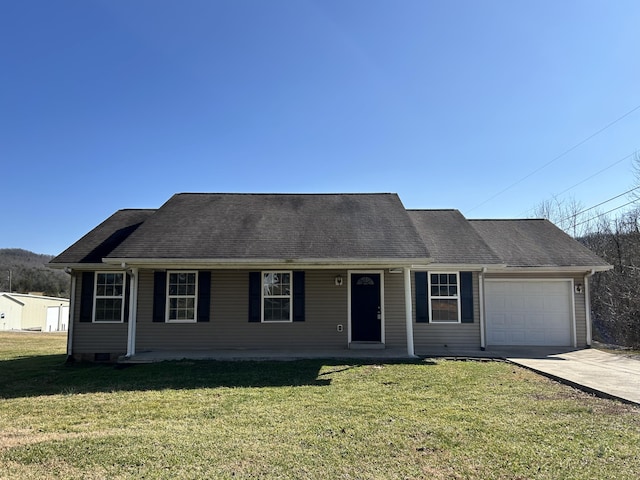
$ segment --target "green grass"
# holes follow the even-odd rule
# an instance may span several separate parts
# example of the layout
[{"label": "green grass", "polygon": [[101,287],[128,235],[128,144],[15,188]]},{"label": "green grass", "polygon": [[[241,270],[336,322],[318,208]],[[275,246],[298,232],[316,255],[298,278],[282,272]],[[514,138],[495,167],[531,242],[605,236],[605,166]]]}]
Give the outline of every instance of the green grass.
[{"label": "green grass", "polygon": [[611,400],[595,398],[503,362],[423,361],[381,364],[351,361],[241,362],[184,361],[119,368],[106,365],[64,364],[64,336],[0,333],[0,478],[174,478],[481,479],[637,479],[640,471],[640,410]]}]

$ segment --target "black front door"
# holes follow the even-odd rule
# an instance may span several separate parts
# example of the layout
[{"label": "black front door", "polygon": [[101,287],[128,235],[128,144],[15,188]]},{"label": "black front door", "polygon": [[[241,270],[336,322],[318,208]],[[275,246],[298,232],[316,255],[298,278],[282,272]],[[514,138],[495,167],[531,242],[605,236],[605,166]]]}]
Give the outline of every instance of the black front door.
[{"label": "black front door", "polygon": [[351,274],[351,319],[352,341],[370,341],[381,342],[381,307],[380,284],[380,274],[367,273]]}]

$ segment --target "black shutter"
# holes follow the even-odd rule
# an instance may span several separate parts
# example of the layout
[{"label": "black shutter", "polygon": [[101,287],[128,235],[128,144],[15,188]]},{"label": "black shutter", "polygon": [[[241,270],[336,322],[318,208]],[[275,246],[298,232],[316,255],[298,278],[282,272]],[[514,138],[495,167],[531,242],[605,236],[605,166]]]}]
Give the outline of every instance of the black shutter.
[{"label": "black shutter", "polygon": [[461,323],[474,323],[473,287],[472,272],[460,272],[460,287],[461,319]]},{"label": "black shutter", "polygon": [[130,293],[129,289],[131,284],[131,276],[128,274],[124,274],[123,283],[124,310],[124,322],[128,322],[129,313],[130,299],[129,301]]},{"label": "black shutter", "polygon": [[293,273],[293,321],[296,322],[305,321],[305,271],[297,271]]},{"label": "black shutter", "polygon": [[165,322],[166,296],[166,272],[162,271],[156,271],[154,274],[154,286],[153,309],[153,322]]},{"label": "black shutter", "polygon": [[198,274],[198,303],[197,322],[209,322],[210,310],[211,282],[211,271],[200,271]]},{"label": "black shutter", "polygon": [[94,272],[83,272],[81,282],[80,315],[79,322],[92,322],[94,285]]},{"label": "black shutter", "polygon": [[429,319],[428,310],[427,281],[427,272],[415,272],[415,276],[416,318],[416,322],[423,323],[428,323]]},{"label": "black shutter", "polygon": [[261,322],[261,272],[249,272],[249,322]]}]

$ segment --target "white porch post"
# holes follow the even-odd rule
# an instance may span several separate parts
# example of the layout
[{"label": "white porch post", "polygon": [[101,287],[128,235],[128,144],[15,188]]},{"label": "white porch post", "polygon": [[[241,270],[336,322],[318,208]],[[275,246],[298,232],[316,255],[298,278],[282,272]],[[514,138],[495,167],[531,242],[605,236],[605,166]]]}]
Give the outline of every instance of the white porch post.
[{"label": "white porch post", "polygon": [[486,271],[486,267],[485,266],[479,274],[479,316],[480,330],[481,350],[485,350],[486,346],[485,330],[485,326],[484,295],[484,275]]},{"label": "white porch post", "polygon": [[130,283],[129,304],[128,329],[127,352],[126,356],[129,357],[135,355],[136,335],[137,302],[138,280],[138,268],[131,268],[131,275],[132,278]]},{"label": "white porch post", "polygon": [[584,275],[583,288],[585,302],[585,306],[586,336],[586,344],[590,347],[592,343],[592,326],[590,300],[590,296],[589,281],[590,277],[594,272]]},{"label": "white porch post", "polygon": [[405,267],[403,270],[404,278],[405,302],[406,327],[407,347],[407,352],[408,356],[415,357],[414,348],[413,325],[412,300],[411,289],[411,277],[410,273],[411,271],[409,267]]},{"label": "white porch post", "polygon": [[75,310],[76,288],[76,272],[71,271],[71,277],[70,294],[69,313],[69,317],[67,330],[67,356],[69,357],[73,355],[73,333],[75,317]]}]

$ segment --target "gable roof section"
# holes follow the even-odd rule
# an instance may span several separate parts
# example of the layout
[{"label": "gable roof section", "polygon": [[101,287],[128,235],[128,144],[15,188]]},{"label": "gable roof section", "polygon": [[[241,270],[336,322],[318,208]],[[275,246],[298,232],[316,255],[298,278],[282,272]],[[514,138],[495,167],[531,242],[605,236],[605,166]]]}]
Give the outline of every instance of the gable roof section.
[{"label": "gable roof section", "polygon": [[396,194],[221,194],[184,193],[175,195],[151,216],[129,237],[106,256],[111,260],[128,259],[150,260],[189,259],[215,259],[223,261],[245,261],[268,260],[280,261],[329,260],[393,260],[428,261],[429,254],[400,200]]},{"label": "gable roof section", "polygon": [[521,219],[517,220],[468,220],[483,239],[508,267],[575,267],[606,268],[610,266],[588,249],[546,219]]},{"label": "gable roof section", "polygon": [[502,260],[495,254],[478,233],[458,210],[448,209],[450,210],[408,210],[409,215],[427,248],[431,254],[434,263],[447,264],[461,264],[478,265],[501,264]]},{"label": "gable roof section", "polygon": [[14,297],[14,295],[10,293],[2,293],[0,296],[16,303],[20,305],[20,306],[24,306],[26,304]]},{"label": "gable roof section", "polygon": [[102,259],[127,238],[148,218],[154,213],[155,209],[125,209],[118,211],[107,219],[49,262],[53,266],[57,264],[65,265],[69,264],[92,263],[97,264],[102,263]]}]

